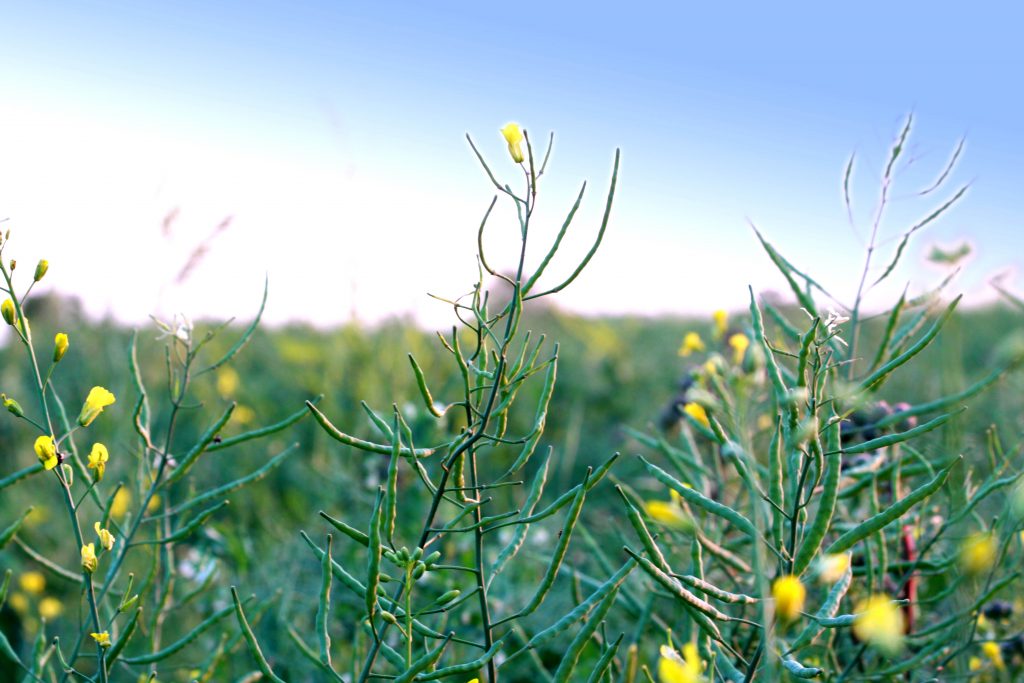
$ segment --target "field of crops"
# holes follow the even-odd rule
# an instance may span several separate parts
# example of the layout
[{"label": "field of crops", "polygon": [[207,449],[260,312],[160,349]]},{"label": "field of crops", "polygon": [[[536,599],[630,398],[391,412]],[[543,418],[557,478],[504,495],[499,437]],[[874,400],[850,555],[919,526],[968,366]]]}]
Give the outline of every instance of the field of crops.
[{"label": "field of crops", "polygon": [[[1024,681],[1022,418],[1024,304],[1010,295],[984,309],[960,310],[954,286],[944,282],[878,310],[863,309],[861,293],[893,274],[906,244],[963,197],[963,189],[936,184],[903,241],[870,253],[856,301],[836,302],[811,265],[791,263],[770,234],[758,235],[786,296],[750,294],[750,307],[696,318],[582,317],[558,309],[558,292],[574,286],[612,224],[619,155],[602,198],[603,222],[588,229],[594,246],[578,264],[562,264],[559,245],[580,204],[564,207],[565,227],[553,244],[533,244],[530,221],[548,169],[545,150],[512,124],[502,129],[511,159],[479,161],[497,196],[480,226],[476,287],[451,297],[452,327],[434,334],[403,320],[335,328],[275,327],[213,321],[159,320],[137,330],[83,316],[76,300],[33,293],[50,264],[19,250],[16,221],[2,243],[4,344],[0,376],[5,410],[0,431],[0,681],[371,681],[695,683],[699,681]],[[515,273],[490,268],[483,237],[492,210],[518,216],[524,254]],[[881,169],[880,214],[911,126],[907,121]]]}]

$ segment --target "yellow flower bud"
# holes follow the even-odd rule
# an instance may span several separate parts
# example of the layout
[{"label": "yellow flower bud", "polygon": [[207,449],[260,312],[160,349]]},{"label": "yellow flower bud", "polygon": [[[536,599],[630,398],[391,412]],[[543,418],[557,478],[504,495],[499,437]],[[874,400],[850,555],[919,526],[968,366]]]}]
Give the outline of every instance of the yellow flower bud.
[{"label": "yellow flower bud", "polygon": [[51,596],[47,596],[40,601],[39,606],[39,612],[41,617],[48,620],[56,619],[63,611],[63,605],[60,600]]},{"label": "yellow flower bud", "polygon": [[88,456],[87,468],[95,470],[95,481],[99,482],[104,478],[105,468],[109,458],[108,449],[101,443],[94,443],[91,451]]},{"label": "yellow flower bud", "polygon": [[96,633],[90,633],[90,635],[93,639],[100,647],[107,648],[111,647],[111,642],[109,634],[107,631]]},{"label": "yellow flower bud", "polygon": [[961,546],[959,558],[961,567],[965,574],[974,575],[983,573],[991,569],[997,560],[998,552],[998,543],[994,535],[990,533],[976,533],[966,539]]},{"label": "yellow flower bud", "polygon": [[898,653],[902,649],[905,629],[905,623],[902,611],[897,607],[887,595],[879,594],[870,597],[855,608],[858,615],[853,624],[854,634],[861,640],[890,655]]},{"label": "yellow flower bud", "polygon": [[1004,661],[999,643],[992,641],[987,641],[981,644],[982,653],[989,659],[997,670],[1005,670],[1006,666]]},{"label": "yellow flower bud", "polygon": [[797,619],[803,609],[806,597],[806,589],[797,577],[793,575],[788,575],[776,579],[772,586],[772,595],[775,601],[775,612],[779,622],[790,623]]},{"label": "yellow flower bud", "polygon": [[683,341],[678,351],[678,355],[683,357],[688,356],[695,352],[700,352],[705,350],[705,346],[703,341],[697,332],[689,332],[684,335]]},{"label": "yellow flower bud", "polygon": [[110,551],[113,547],[116,540],[113,534],[107,529],[101,527],[99,522],[94,522],[94,529],[99,539],[100,544],[105,550]]},{"label": "yellow flower bud", "polygon": [[19,578],[19,584],[22,590],[30,594],[37,595],[41,594],[44,590],[46,585],[45,577],[39,572],[33,571],[29,571],[22,574]]},{"label": "yellow flower bud", "polygon": [[55,335],[55,343],[53,355],[53,362],[56,363],[60,361],[66,352],[69,346],[69,341],[66,333],[61,332]]},{"label": "yellow flower bud", "polygon": [[34,281],[38,282],[44,277],[48,270],[49,264],[47,260],[43,259],[38,262],[34,274]]},{"label": "yellow flower bud", "polygon": [[0,394],[0,401],[2,401],[4,408],[17,417],[22,417],[24,413],[22,408],[16,400],[9,398],[4,394]]},{"label": "yellow flower bud", "polygon": [[715,326],[716,337],[721,338],[727,330],[728,318],[728,313],[724,310],[717,310],[712,313]]},{"label": "yellow flower bud", "polygon": [[98,562],[95,552],[95,545],[92,543],[82,545],[81,552],[81,565],[84,571],[91,574],[95,571]]},{"label": "yellow flower bud", "polygon": [[667,645],[661,645],[660,654],[657,670],[660,683],[699,683],[704,680],[701,675],[703,667],[696,645],[692,643],[688,643],[683,646],[682,657],[678,652]]},{"label": "yellow flower bud", "polygon": [[40,436],[35,440],[34,449],[40,461],[44,464],[44,469],[48,471],[54,469],[57,465],[59,461],[57,454],[56,445],[53,436]]},{"label": "yellow flower bud", "polygon": [[740,364],[743,360],[750,342],[746,335],[738,333],[731,336],[728,341],[729,345],[734,350],[734,363]]},{"label": "yellow flower bud", "polygon": [[683,409],[683,412],[691,417],[705,427],[710,429],[710,422],[708,416],[704,407],[699,404],[691,402],[686,404]]},{"label": "yellow flower bud", "polygon": [[507,143],[510,155],[515,163],[523,163],[524,157],[521,146],[524,136],[518,124],[514,123],[508,123],[500,131]]},{"label": "yellow flower bud", "polygon": [[16,313],[14,303],[9,297],[0,304],[0,311],[5,322],[10,325],[14,325]]},{"label": "yellow flower bud", "polygon": [[97,386],[92,388],[83,406],[78,419],[78,424],[84,427],[89,425],[102,412],[104,408],[112,404],[116,401],[115,396],[109,391],[102,387]]}]

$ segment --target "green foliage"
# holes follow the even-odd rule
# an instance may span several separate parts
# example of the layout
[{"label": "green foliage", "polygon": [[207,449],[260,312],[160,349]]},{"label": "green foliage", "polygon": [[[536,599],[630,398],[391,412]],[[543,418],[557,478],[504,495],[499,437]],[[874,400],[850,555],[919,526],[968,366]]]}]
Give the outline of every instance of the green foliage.
[{"label": "green foliage", "polygon": [[[73,301],[29,294],[50,267],[37,268],[26,291],[16,290],[13,265],[2,264],[11,323],[0,372],[9,418],[0,422],[0,547],[0,680],[182,681],[277,680],[623,681],[866,680],[961,678],[998,681],[1024,676],[1024,606],[1019,599],[1023,517],[1020,312],[1002,306],[964,312],[944,297],[950,278],[919,297],[905,294],[884,312],[863,310],[870,288],[893,274],[910,241],[966,196],[959,186],[894,239],[889,259],[877,265],[892,188],[906,163],[912,120],[899,131],[881,172],[881,190],[868,225],[865,269],[853,301],[845,306],[763,234],[756,235],[796,302],[751,295],[749,311],[707,320],[582,318],[559,311],[546,299],[573,283],[594,256],[608,226],[619,171],[616,153],[603,215],[587,254],[576,264],[559,264],[559,248],[585,197],[585,182],[551,243],[534,258],[535,212],[552,142],[537,165],[528,135],[514,190],[469,141],[496,193],[478,229],[478,279],[468,294],[448,300],[457,325],[434,336],[403,320],[330,329],[257,327],[264,304],[246,326],[171,320],[137,332],[83,318]],[[485,227],[502,207],[517,215],[522,247],[514,273],[498,271],[487,257]],[[76,426],[77,404],[98,384],[118,397],[89,427]],[[47,471],[32,451],[36,436],[55,435],[62,465]],[[918,201],[943,190],[962,152],[962,142]],[[88,460],[96,441],[110,450],[103,478]],[[848,211],[853,220],[854,158],[841,180]],[[81,548],[92,542],[99,558],[95,572],[83,571]],[[698,333],[705,343],[676,355],[683,332]],[[115,535],[113,549],[103,549],[93,523]],[[70,346],[56,354],[47,339],[68,332]],[[89,636],[106,631],[109,647]]]}]

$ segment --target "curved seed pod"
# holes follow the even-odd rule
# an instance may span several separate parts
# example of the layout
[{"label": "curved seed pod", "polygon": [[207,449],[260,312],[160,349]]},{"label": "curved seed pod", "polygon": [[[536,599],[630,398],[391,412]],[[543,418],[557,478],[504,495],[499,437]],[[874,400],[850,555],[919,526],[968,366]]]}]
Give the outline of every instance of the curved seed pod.
[{"label": "curved seed pod", "polygon": [[637,565],[637,561],[631,558],[611,577],[600,586],[594,592],[567,614],[550,626],[534,635],[525,645],[523,649],[531,649],[568,628],[574,623],[583,618],[612,591],[618,591],[625,580]]},{"label": "curved seed pod", "polygon": [[435,680],[444,678],[458,674],[463,674],[476,671],[487,664],[501,649],[505,636],[494,642],[490,648],[480,657],[475,660],[451,666],[439,668],[433,671],[420,674],[416,680],[421,681]]},{"label": "curved seed pod", "polygon": [[382,527],[381,531],[382,541],[386,540],[390,545],[393,541],[395,525],[397,517],[397,504],[398,494],[397,490],[398,472],[398,467],[402,442],[400,429],[398,408],[394,405],[393,409],[392,440],[392,449],[388,465],[386,487],[384,494],[384,516],[381,523]]},{"label": "curved seed pod", "polygon": [[715,662],[720,673],[724,679],[730,683],[740,683],[748,680],[744,674],[738,670],[727,653],[722,650],[721,646],[717,643],[712,643],[712,649],[715,654]]},{"label": "curved seed pod", "polygon": [[666,573],[671,573],[671,569],[661,550],[656,544],[639,512],[620,486],[616,485],[616,489],[625,504],[629,521],[638,535],[645,550],[659,568]]},{"label": "curved seed pod", "polygon": [[[834,451],[825,456],[826,466],[823,488],[815,515],[810,527],[806,532],[794,559],[791,574],[801,576],[818,552],[831,524],[837,499],[842,467],[842,454]],[[833,430],[839,430],[839,423],[834,423],[827,428]]]},{"label": "curved seed pod", "polygon": [[221,486],[198,495],[173,510],[170,514],[178,514],[235,490],[264,477],[287,457],[298,449],[299,443],[294,443],[254,472]]},{"label": "curved seed pod", "polygon": [[425,377],[419,365],[411,352],[408,357],[414,373],[419,390],[425,406],[432,415],[438,418],[443,417],[447,409],[443,410],[439,410],[436,406],[431,393],[426,383]]},{"label": "curved seed pod", "polygon": [[275,683],[286,683],[274,673],[262,652],[253,632],[247,621],[242,608],[242,604],[238,598],[237,591],[234,586],[231,586],[231,593],[237,620],[247,643],[250,651],[256,661],[258,668],[267,678]]},{"label": "curved seed pod", "polygon": [[588,488],[587,486],[590,476],[589,471],[567,513],[563,527],[545,572],[535,593],[526,606],[516,613],[496,622],[495,626],[533,613],[541,604],[551,589],[557,576],[560,567],[566,555],[571,537],[579,518]]},{"label": "curved seed pod", "polygon": [[844,454],[856,454],[874,451],[878,449],[906,441],[931,431],[944,424],[964,411],[967,407],[962,407],[955,412],[944,414],[930,421],[903,432],[883,436],[843,449]]},{"label": "curved seed pod", "polygon": [[409,683],[415,679],[419,673],[436,663],[451,640],[453,634],[449,633],[441,643],[434,650],[429,650],[423,655],[412,662],[408,669],[394,679],[394,683]]},{"label": "curved seed pod", "polygon": [[492,531],[505,526],[532,523],[543,519],[554,514],[577,496],[581,488],[587,491],[591,490],[607,473],[618,458],[620,454],[616,452],[590,475],[585,483],[576,485],[562,494],[544,509],[528,517],[496,525],[484,531]]},{"label": "curved seed pod", "polygon": [[638,456],[653,476],[661,482],[674,490],[688,502],[700,508],[713,515],[723,518],[752,538],[757,540],[757,532],[752,522],[734,509],[710,499],[693,489],[687,487],[659,467],[648,461],[642,456]]},{"label": "curved seed pod", "polygon": [[8,569],[4,573],[2,584],[0,584],[0,610],[5,605],[11,578],[14,570]]},{"label": "curved seed pod", "polygon": [[610,665],[624,637],[625,633],[621,633],[614,642],[604,650],[587,680],[587,683],[599,683],[604,673]]},{"label": "curved seed pod", "polygon": [[[304,643],[292,624],[287,624],[285,630],[287,634],[295,644],[301,654],[320,670],[332,676],[334,680],[340,683],[344,683],[345,679],[335,671],[321,662],[318,654],[309,646],[305,642]],[[399,654],[399,665],[405,665]],[[382,652],[387,652],[382,649]]]},{"label": "curved seed pod", "polygon": [[[307,408],[328,435],[342,443],[366,451],[386,455],[390,455],[393,446],[369,442],[349,435],[337,429],[323,413],[310,401],[306,401]],[[449,441],[436,447],[415,449],[402,448],[400,452],[403,457],[413,456],[417,458],[429,457],[435,454],[451,445]]]},{"label": "curved seed pod", "polygon": [[264,312],[267,299],[269,281],[267,278],[265,282],[263,295],[259,309],[254,319],[248,328],[244,331],[242,335],[223,357],[197,374],[202,374],[216,369],[229,361],[247,344],[258,325]]},{"label": "curved seed pod", "polygon": [[28,476],[44,470],[43,464],[37,461],[36,463],[17,471],[6,477],[0,479],[0,490],[7,487]]},{"label": "curved seed pod", "polygon": [[948,306],[928,331],[905,351],[886,363],[860,382],[859,389],[863,391],[876,391],[890,374],[926,348],[937,335],[939,331],[952,314],[963,296],[959,294]]},{"label": "curved seed pod", "polygon": [[846,594],[852,582],[852,567],[848,566],[846,572],[832,587],[824,602],[812,619],[812,623],[810,623],[804,628],[790,647],[787,652],[795,652],[809,644],[821,633],[823,627],[817,626],[818,620],[832,618],[837,614],[842,599]]},{"label": "curved seed pod", "polygon": [[[221,619],[235,610],[235,606],[229,606],[219,610],[208,617],[177,641],[154,653],[124,658],[124,662],[134,665],[143,664],[149,664],[163,660],[179,651],[192,642],[208,629]],[[248,602],[253,598],[249,597],[243,602]]]},{"label": "curved seed pod", "polygon": [[952,468],[961,460],[963,456],[958,456],[955,460],[937,474],[933,479],[910,493],[904,498],[845,533],[829,546],[825,553],[830,554],[840,553],[849,549],[859,541],[879,531],[889,524],[898,519],[912,507],[937,491],[945,482]]},{"label": "curved seed pod", "polygon": [[639,562],[641,568],[689,608],[700,626],[707,631],[712,638],[721,642],[722,638],[720,631],[711,619],[722,621],[732,621],[733,619],[705,601],[697,597],[674,578],[658,569],[651,561],[635,553],[629,548],[624,549],[632,557]]},{"label": "curved seed pod", "polygon": [[33,511],[34,507],[30,506],[22,514],[20,518],[19,518],[0,533],[0,549],[2,549],[20,529],[28,515]]},{"label": "curved seed pod", "polygon": [[194,465],[199,457],[213,441],[216,436],[224,427],[230,419],[237,406],[237,402],[231,402],[222,415],[204,433],[198,442],[180,460],[178,465],[163,482],[163,486],[170,486],[183,478]]},{"label": "curved seed pod", "polygon": [[553,356],[549,359],[543,387],[539,398],[533,430],[513,464],[498,480],[499,481],[511,475],[524,466],[532,455],[545,429],[549,403],[552,397],[556,381],[559,347],[557,342],[554,346]]},{"label": "curved seed pod", "polygon": [[[206,449],[207,453],[224,449],[279,432],[295,424],[305,417],[309,415],[309,411],[303,408],[276,423],[231,437],[225,438],[219,442],[211,444]],[[323,398],[321,394],[308,401],[314,405],[318,404]]]},{"label": "curved seed pod", "polygon": [[[552,678],[553,683],[565,683],[569,681],[576,667],[580,655],[584,647],[602,623],[606,615],[615,601],[618,589],[614,588],[599,603],[590,617],[577,633],[562,656],[560,663]],[[621,634],[616,644],[616,648],[622,637]]]},{"label": "curved seed pod", "polygon": [[110,670],[124,648],[133,636],[142,612],[142,607],[138,607],[133,613],[123,628],[118,638],[113,644],[106,654],[105,660],[108,671]]},{"label": "curved seed pod", "polygon": [[736,604],[755,604],[759,601],[755,598],[744,594],[739,594],[726,591],[696,576],[671,574],[675,578],[690,586],[699,590],[718,600],[729,603]]},{"label": "curved seed pod", "polygon": [[133,541],[131,545],[148,545],[152,544],[159,545],[176,542],[188,537],[204,524],[209,517],[222,508],[228,505],[230,501],[224,500],[198,514],[195,518],[191,520],[184,526],[167,537],[156,539],[137,541]]},{"label": "curved seed pod", "polygon": [[334,518],[321,510],[318,514],[322,517],[338,530],[353,540],[367,548],[369,543],[369,538],[367,534],[346,524],[345,522]]},{"label": "curved seed pod", "polygon": [[525,541],[530,523],[522,521],[530,517],[541,497],[547,480],[548,469],[553,448],[549,447],[540,466],[535,474],[528,494],[520,515],[520,524],[517,525],[509,542],[499,553],[489,571],[488,586],[518,552]]},{"label": "curved seed pod", "polygon": [[791,657],[783,657],[782,662],[783,666],[789,674],[797,678],[804,679],[816,678],[824,673],[824,670],[818,667],[805,667]]},{"label": "curved seed pod", "polygon": [[377,590],[380,580],[380,566],[382,551],[382,530],[384,511],[383,493],[379,488],[377,494],[370,522],[367,569],[367,586],[365,592],[365,602],[368,618],[372,624],[377,608]]},{"label": "curved seed pod", "polygon": [[319,657],[324,666],[332,668],[330,651],[331,643],[328,627],[330,608],[330,597],[332,581],[332,536],[328,533],[325,552],[321,560],[321,587],[316,617],[317,631],[320,652]]}]

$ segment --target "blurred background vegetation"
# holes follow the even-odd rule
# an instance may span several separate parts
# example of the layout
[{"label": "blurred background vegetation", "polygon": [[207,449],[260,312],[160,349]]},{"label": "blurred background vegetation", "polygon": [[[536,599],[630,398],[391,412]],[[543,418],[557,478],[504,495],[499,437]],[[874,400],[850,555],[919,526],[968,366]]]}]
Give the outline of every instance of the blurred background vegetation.
[{"label": "blurred background vegetation", "polygon": [[[368,516],[386,461],[335,443],[309,417],[270,438],[207,454],[196,466],[196,485],[204,490],[248,473],[297,440],[302,447],[263,480],[231,495],[231,505],[217,514],[196,539],[177,547],[180,581],[239,585],[241,593],[274,598],[258,616],[261,641],[285,680],[311,675],[301,657],[278,658],[292,649],[285,626],[308,634],[315,610],[320,563],[298,535],[301,528],[319,539],[327,529],[318,510],[359,526]],[[193,396],[205,405],[181,423],[181,444],[194,442],[230,399],[239,403],[224,437],[274,423],[304,409],[303,401],[324,394],[320,407],[338,427],[353,435],[380,441],[360,402],[385,415],[395,401],[411,425],[418,447],[441,442],[435,421],[423,409],[406,354],[415,354],[438,401],[456,393],[456,381],[436,335],[399,318],[371,327],[354,323],[326,330],[304,325],[260,329],[232,363],[197,380]],[[586,467],[598,465],[618,450],[625,456],[644,450],[625,430],[630,427],[653,433],[690,365],[700,362],[700,356],[684,358],[677,353],[684,333],[694,330],[711,339],[711,319],[624,317],[585,318],[540,305],[528,313],[523,327],[561,344],[558,380],[542,445],[553,447],[550,491],[564,491],[580,480]],[[65,396],[83,396],[93,384],[104,384],[119,398],[110,419],[98,421],[88,438],[108,444],[111,459],[107,477],[131,482],[138,459],[135,435],[127,429],[136,397],[127,367],[131,330],[111,320],[88,320],[74,299],[38,297],[30,303],[34,334],[42,339],[67,330],[72,345],[55,381]],[[917,403],[967,387],[1024,344],[1024,323],[1019,313],[1001,304],[959,312],[917,362],[916,372],[897,373],[881,392],[886,401]],[[1024,376],[1010,372],[991,389],[969,401],[970,409],[951,426],[929,435],[927,443],[983,466],[985,437],[992,428],[1011,449],[1024,429]],[[12,486],[0,492],[5,519],[30,504],[36,507],[20,537],[49,557],[65,557],[66,566],[75,567],[74,545],[61,542],[66,531],[56,487]],[[44,593],[16,583],[23,571],[41,571],[47,580],[46,595],[72,610],[78,603],[78,587],[34,562],[13,543],[0,552],[0,566],[15,568],[14,594],[3,618],[21,622],[22,628],[5,632],[30,636],[36,628]],[[589,498],[583,521],[595,540],[617,548],[626,528],[613,487],[606,482]],[[35,462],[29,431],[13,419],[0,419],[0,478]],[[139,330],[140,363],[151,397],[166,392],[164,343],[155,324]],[[10,334],[0,353],[0,388],[9,396],[28,396],[26,366]],[[496,581],[495,598],[522,593],[544,567],[539,558],[531,574],[529,560]],[[574,539],[568,564],[582,577],[607,575],[588,550],[587,539]],[[645,494],[640,465],[623,456],[612,473]],[[242,332],[240,322],[221,331],[211,343],[210,357],[219,357]],[[529,433],[532,410],[513,411],[509,434]],[[61,610],[52,601],[44,608],[49,636],[61,634]],[[512,453],[496,450],[484,455],[483,466],[505,469]],[[181,657],[182,681],[207,653],[185,650]],[[335,560],[360,563],[351,544],[335,542]],[[526,383],[523,405],[534,406],[541,383]],[[360,637],[353,625],[337,624],[339,642]],[[804,312],[775,302],[785,316],[804,325]],[[870,349],[885,320],[874,320],[865,328]],[[334,600],[358,607],[358,599],[338,589]],[[742,329],[748,324],[746,312],[732,317],[729,324]],[[196,339],[220,323],[197,322]],[[558,534],[558,515],[545,525],[550,534]],[[573,581],[565,581],[564,601],[572,600]],[[166,410],[166,402],[150,399],[153,411]],[[229,604],[225,591],[212,607]],[[419,487],[408,486],[411,497],[423,495]],[[157,411],[153,424],[167,422]]]}]

